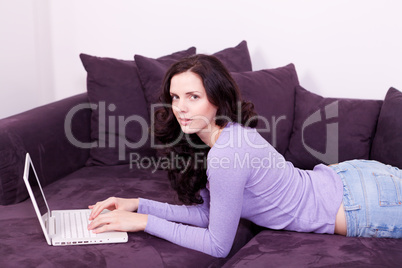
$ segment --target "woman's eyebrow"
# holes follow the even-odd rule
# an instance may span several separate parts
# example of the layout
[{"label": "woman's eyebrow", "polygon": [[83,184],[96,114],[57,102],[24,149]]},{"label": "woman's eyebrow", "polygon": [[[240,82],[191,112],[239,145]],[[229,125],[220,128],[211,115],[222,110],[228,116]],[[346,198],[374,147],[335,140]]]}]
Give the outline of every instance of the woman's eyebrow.
[{"label": "woman's eyebrow", "polygon": [[[190,91],[185,93],[186,95],[190,95],[196,93],[201,94],[201,92],[199,91]],[[178,95],[174,92],[170,91],[170,95]]]},{"label": "woman's eyebrow", "polygon": [[202,92],[196,91],[190,91],[185,93],[187,94],[187,95],[196,93],[200,94]]}]

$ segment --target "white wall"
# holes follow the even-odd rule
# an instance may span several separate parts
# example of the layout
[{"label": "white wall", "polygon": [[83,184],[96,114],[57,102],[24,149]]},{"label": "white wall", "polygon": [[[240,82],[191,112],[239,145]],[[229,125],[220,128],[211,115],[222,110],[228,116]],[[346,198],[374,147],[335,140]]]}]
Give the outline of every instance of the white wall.
[{"label": "white wall", "polygon": [[242,40],[247,40],[253,63],[253,70],[277,67],[293,62],[296,66],[300,82],[306,89],[328,97],[343,97],[383,99],[390,85],[402,90],[402,5],[400,1],[347,0],[329,1],[316,0],[246,1],[213,0],[195,1],[173,0],[169,1],[97,0],[0,0],[1,67],[0,86],[0,118],[46,103],[84,92],[86,74],[79,58],[79,53],[124,59],[133,59],[134,54],[156,57],[193,46],[201,53],[213,53],[224,48],[238,44]]},{"label": "white wall", "polygon": [[52,64],[49,52],[51,42],[49,32],[49,26],[47,6],[45,1],[41,0],[32,1],[18,0],[9,1],[7,0],[0,0],[0,112],[0,118],[20,112],[25,110],[54,100],[55,93],[52,83],[53,79],[52,74]]}]

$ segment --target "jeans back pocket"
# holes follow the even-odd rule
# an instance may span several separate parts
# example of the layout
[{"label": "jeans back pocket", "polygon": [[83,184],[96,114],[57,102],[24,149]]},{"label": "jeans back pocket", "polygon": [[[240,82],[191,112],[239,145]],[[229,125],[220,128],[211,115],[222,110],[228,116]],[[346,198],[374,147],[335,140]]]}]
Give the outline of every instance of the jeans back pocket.
[{"label": "jeans back pocket", "polygon": [[389,206],[402,205],[401,194],[400,195],[401,187],[401,179],[390,174],[374,174],[376,183],[377,185],[379,197],[379,205],[382,206]]}]

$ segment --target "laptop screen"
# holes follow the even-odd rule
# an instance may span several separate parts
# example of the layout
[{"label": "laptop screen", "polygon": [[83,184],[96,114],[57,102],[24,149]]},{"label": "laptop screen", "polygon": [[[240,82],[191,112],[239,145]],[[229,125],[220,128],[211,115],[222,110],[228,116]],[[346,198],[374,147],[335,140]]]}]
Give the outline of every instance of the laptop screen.
[{"label": "laptop screen", "polygon": [[43,216],[48,212],[47,207],[45,202],[43,193],[42,192],[37,179],[34,172],[32,165],[29,165],[29,168],[28,181],[30,185],[37,204],[41,215]]},{"label": "laptop screen", "polygon": [[47,227],[48,227],[50,216],[50,212],[38,178],[29,154],[27,153],[26,155],[24,172],[23,179],[26,186],[37,216],[43,232],[45,236],[47,243],[51,246],[51,241]]}]

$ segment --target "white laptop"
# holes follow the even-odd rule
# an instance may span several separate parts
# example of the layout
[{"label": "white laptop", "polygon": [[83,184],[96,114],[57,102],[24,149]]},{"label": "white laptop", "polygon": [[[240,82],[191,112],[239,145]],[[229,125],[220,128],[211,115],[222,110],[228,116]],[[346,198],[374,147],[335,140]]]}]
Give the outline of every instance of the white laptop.
[{"label": "white laptop", "polygon": [[[28,152],[26,156],[23,178],[27,188],[29,195],[38,218],[45,237],[48,244],[54,246],[77,245],[93,244],[114,243],[123,243],[128,241],[128,237],[127,232],[108,232],[97,234],[93,233],[87,229],[89,222],[90,209],[74,210],[58,210],[50,211],[38,178],[31,159]],[[107,210],[106,210],[101,213],[107,213]]]}]

